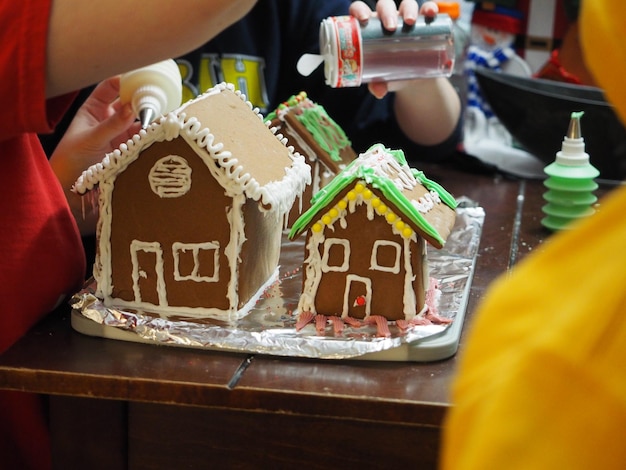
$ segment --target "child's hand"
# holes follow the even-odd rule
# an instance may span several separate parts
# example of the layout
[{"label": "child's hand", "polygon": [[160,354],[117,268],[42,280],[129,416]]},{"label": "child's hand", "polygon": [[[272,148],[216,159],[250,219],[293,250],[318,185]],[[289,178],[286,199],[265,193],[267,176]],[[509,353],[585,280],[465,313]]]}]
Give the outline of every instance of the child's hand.
[{"label": "child's hand", "polygon": [[[416,0],[402,0],[398,8],[393,0],[379,0],[376,5],[376,12],[372,11],[367,4],[362,1],[356,1],[351,4],[349,13],[361,22],[366,22],[370,17],[375,16],[379,17],[386,30],[393,31],[398,27],[398,16],[402,17],[402,21],[408,25],[415,25],[418,15],[418,4]],[[403,88],[415,80],[410,81],[386,82],[374,82],[368,84],[368,89],[375,97],[380,98],[384,97],[389,91],[396,91]],[[433,1],[426,1],[419,10],[419,14],[434,19],[438,12],[438,5]]]},{"label": "child's hand", "polygon": [[[409,25],[415,24],[418,16],[418,4],[416,0],[402,0],[398,8],[393,0],[379,0],[376,5],[376,11],[372,11],[367,4],[362,1],[356,1],[351,4],[350,9],[350,14],[362,22],[366,22],[371,16],[378,16],[386,30],[393,31],[397,28],[399,15],[403,20],[403,22]],[[431,18],[437,17],[438,9],[437,4],[433,1],[426,1],[419,10],[419,14]]]},{"label": "child's hand", "polygon": [[89,97],[79,109],[63,137],[60,141],[50,159],[51,165],[61,184],[79,225],[84,233],[90,232],[92,228],[89,223],[85,226],[81,216],[77,216],[82,210],[82,205],[78,196],[71,193],[71,187],[82,172],[90,166],[101,161],[106,153],[110,152],[129,139],[139,130],[139,124],[134,122],[135,118],[130,104],[122,105],[118,99],[119,91],[119,77],[114,77],[99,83]]}]

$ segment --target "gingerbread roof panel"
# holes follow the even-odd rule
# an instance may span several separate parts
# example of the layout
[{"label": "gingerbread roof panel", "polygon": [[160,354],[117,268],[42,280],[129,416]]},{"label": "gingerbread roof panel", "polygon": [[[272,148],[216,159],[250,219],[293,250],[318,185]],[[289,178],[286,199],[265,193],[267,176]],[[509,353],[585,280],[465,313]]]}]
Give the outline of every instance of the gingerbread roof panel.
[{"label": "gingerbread roof panel", "polygon": [[233,85],[222,83],[153,123],[117,149],[106,155],[102,162],[87,169],[75,183],[74,191],[82,194],[92,189],[103,181],[111,180],[139,156],[142,150],[158,142],[182,137],[208,165],[211,159],[219,170],[213,173],[227,191],[242,192],[248,197],[269,206],[278,206],[287,211],[296,196],[302,193],[310,178],[310,170],[303,157],[287,148],[284,141],[270,131],[259,113]]},{"label": "gingerbread roof panel", "polygon": [[326,166],[335,174],[346,164],[351,162],[356,156],[349,139],[341,127],[328,114],[324,107],[310,99],[305,92],[301,92],[297,95],[292,96],[274,111],[268,115],[267,119],[273,126],[282,127],[282,122],[294,129],[310,148],[314,150],[316,158],[320,158]]},{"label": "gingerbread roof panel", "polygon": [[413,228],[436,247],[441,248],[450,232],[454,221],[455,199],[438,184],[426,178],[422,172],[409,168],[402,151],[387,150],[382,144],[377,144],[360,156],[314,197],[311,208],[300,217],[293,225],[290,236],[295,237],[307,229],[319,219],[320,215],[337,196],[347,187],[360,181],[362,186],[366,185],[377,189],[383,194],[386,204],[394,207]]}]

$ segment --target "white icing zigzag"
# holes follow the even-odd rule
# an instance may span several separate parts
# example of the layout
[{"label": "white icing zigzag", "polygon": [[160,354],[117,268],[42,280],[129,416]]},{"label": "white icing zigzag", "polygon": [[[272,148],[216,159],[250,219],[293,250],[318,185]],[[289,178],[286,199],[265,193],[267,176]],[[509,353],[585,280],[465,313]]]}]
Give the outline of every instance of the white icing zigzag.
[{"label": "white icing zigzag", "polygon": [[[360,167],[365,167],[373,170],[374,174],[381,178],[390,179],[400,191],[413,189],[418,183],[412,172],[411,168],[406,164],[403,165],[388,154],[386,149],[381,143],[373,146],[366,152],[359,155],[355,165],[352,166],[352,173],[356,172]],[[391,175],[397,176],[391,179]]]},{"label": "white icing zigzag", "polygon": [[106,155],[102,162],[93,165],[83,172],[72,188],[75,193],[85,194],[103,181],[113,178],[139,156],[141,150],[158,141],[169,140],[181,136],[190,143],[194,142],[198,147],[206,149],[209,156],[217,161],[222,170],[217,177],[228,192],[228,187],[237,193],[243,192],[248,198],[262,202],[264,206],[272,206],[277,208],[279,212],[287,212],[291,207],[297,195],[303,192],[306,184],[310,183],[310,168],[299,153],[292,151],[293,165],[285,169],[286,175],[282,181],[275,181],[262,186],[242,167],[229,151],[223,150],[223,144],[216,141],[216,137],[194,117],[187,119],[184,110],[191,104],[228,89],[240,97],[261,120],[263,119],[258,109],[253,107],[246,97],[231,84],[221,83],[152,124],[145,130],[141,131],[117,149]]}]

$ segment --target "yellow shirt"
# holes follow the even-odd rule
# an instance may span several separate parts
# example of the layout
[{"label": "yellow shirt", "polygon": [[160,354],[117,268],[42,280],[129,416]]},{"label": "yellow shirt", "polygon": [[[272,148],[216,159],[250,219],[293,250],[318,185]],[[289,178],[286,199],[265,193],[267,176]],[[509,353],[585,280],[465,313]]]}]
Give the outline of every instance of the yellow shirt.
[{"label": "yellow shirt", "polygon": [[443,469],[589,469],[626,468],[626,320],[626,187],[604,199],[600,211],[574,230],[556,235],[543,248],[516,267],[510,277],[503,277],[493,285],[469,330],[469,337],[461,355],[459,374],[453,388],[453,406],[444,426]]},{"label": "yellow shirt", "polygon": [[[501,278],[490,289],[469,329],[467,339],[461,352],[458,375],[453,385],[452,408],[446,419],[442,452],[442,469],[525,469],[626,469],[626,251],[626,186],[603,199],[599,212],[570,230],[556,235],[514,269],[510,276]],[[580,17],[584,50],[588,65],[624,120],[626,113],[626,87],[622,85],[626,72],[626,46],[623,35],[626,30],[626,3],[622,0],[584,0]]]},{"label": "yellow shirt", "polygon": [[624,41],[624,34],[626,30],[626,3],[622,0],[581,0],[581,10],[579,18],[582,50],[585,56],[585,63],[596,80],[604,90],[607,98],[616,108],[623,122],[626,122],[626,88],[624,84],[624,76],[626,72],[626,45]]}]

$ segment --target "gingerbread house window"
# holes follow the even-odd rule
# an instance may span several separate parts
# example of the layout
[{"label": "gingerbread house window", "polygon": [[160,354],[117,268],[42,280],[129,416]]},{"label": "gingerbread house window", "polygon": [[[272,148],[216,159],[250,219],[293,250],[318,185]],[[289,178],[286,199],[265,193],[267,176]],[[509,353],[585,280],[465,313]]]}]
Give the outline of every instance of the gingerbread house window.
[{"label": "gingerbread house window", "polygon": [[191,184],[191,169],[186,160],[182,157],[174,155],[169,155],[158,160],[151,169],[148,176],[151,189],[157,195],[162,198],[176,198],[184,195],[190,190]]},{"label": "gingerbread house window", "polygon": [[401,246],[396,242],[385,240],[377,240],[373,245],[370,264],[370,269],[386,272],[390,272],[396,274],[400,272],[400,262]]},{"label": "gingerbread house window", "polygon": [[345,272],[349,270],[350,246],[348,240],[336,238],[327,238],[324,243],[324,251],[322,259],[322,272],[328,272],[332,271],[339,272]]},{"label": "gingerbread house window", "polygon": [[196,243],[187,243],[177,242],[173,244],[172,248],[174,260],[174,277],[176,281],[184,281],[189,280],[199,282],[217,282],[219,279],[219,242],[213,241],[214,242]]}]

